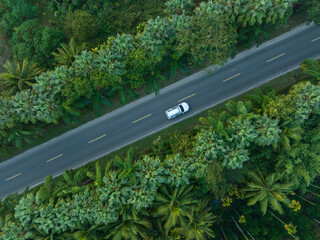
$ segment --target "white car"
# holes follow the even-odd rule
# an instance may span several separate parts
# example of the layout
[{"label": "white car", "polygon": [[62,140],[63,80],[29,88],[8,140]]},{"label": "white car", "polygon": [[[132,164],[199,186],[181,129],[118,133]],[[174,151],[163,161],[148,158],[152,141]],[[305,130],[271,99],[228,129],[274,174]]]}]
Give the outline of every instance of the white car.
[{"label": "white car", "polygon": [[175,106],[165,111],[165,113],[168,119],[172,119],[178,116],[183,114],[189,110],[189,106],[186,102],[182,102]]}]

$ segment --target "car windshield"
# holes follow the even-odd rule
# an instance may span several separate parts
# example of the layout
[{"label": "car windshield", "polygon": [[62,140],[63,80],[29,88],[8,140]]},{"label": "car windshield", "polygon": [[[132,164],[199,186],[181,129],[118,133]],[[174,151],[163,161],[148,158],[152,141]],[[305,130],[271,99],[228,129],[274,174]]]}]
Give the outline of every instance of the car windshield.
[{"label": "car windshield", "polygon": [[182,105],[179,105],[179,106],[181,110],[181,112],[184,112],[184,107],[183,109]]}]

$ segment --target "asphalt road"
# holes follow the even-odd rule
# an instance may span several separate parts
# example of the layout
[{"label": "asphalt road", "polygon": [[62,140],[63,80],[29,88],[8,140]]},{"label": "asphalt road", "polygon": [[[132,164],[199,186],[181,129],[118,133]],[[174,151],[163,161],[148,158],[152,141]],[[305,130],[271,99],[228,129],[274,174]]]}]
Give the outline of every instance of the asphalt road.
[{"label": "asphalt road", "polygon": [[[270,80],[275,77],[298,67],[305,58],[318,58],[320,54],[320,26],[310,25],[300,27],[260,46],[239,54],[225,65],[210,73],[203,71],[193,75],[161,90],[157,97],[153,94],[145,97],[92,121],[4,162],[0,164],[0,198],[15,192],[21,192],[28,186],[34,186],[42,182],[47,175],[56,176],[71,168],[75,168],[149,135],[233,97],[241,94]],[[185,101],[189,103],[191,111],[171,121],[166,118],[164,111],[175,105],[180,101]]]}]

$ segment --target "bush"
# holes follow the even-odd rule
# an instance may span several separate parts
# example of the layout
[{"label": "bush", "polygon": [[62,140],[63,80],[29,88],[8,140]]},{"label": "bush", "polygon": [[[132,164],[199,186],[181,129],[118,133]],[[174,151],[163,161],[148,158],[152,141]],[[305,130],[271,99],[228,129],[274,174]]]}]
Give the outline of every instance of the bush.
[{"label": "bush", "polygon": [[15,57],[19,62],[26,58],[31,62],[36,63],[42,66],[48,66],[52,60],[51,53],[54,52],[61,42],[63,38],[63,35],[61,31],[57,29],[48,27],[39,24],[38,20],[35,19],[26,21],[16,28],[14,33],[12,39],[9,40],[9,44],[12,48],[13,53]]},{"label": "bush", "polygon": [[82,43],[93,37],[97,33],[97,29],[95,25],[95,20],[91,13],[82,10],[78,10],[74,12],[69,12],[66,16],[65,21],[66,25],[65,25],[64,29],[66,36],[71,39],[71,38],[75,39],[76,42],[81,43]]},{"label": "bush", "polygon": [[39,15],[40,12],[37,6],[36,6],[29,0],[3,0],[1,7],[2,11],[5,9],[4,14],[2,18],[1,24],[3,28],[5,33],[11,36],[14,30],[14,28],[19,26],[27,20],[34,18]]}]

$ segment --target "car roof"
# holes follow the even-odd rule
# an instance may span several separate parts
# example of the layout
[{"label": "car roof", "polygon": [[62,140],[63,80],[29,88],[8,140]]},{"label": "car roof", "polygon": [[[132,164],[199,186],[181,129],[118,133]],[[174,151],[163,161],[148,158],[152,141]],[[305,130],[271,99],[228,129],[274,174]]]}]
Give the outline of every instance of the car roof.
[{"label": "car roof", "polygon": [[176,107],[171,108],[168,110],[168,114],[171,116],[176,114],[180,112],[180,110],[178,106],[174,106]]},{"label": "car roof", "polygon": [[189,110],[189,106],[186,102],[183,102],[179,104],[182,105],[182,106],[184,110],[184,112],[187,112]]}]

